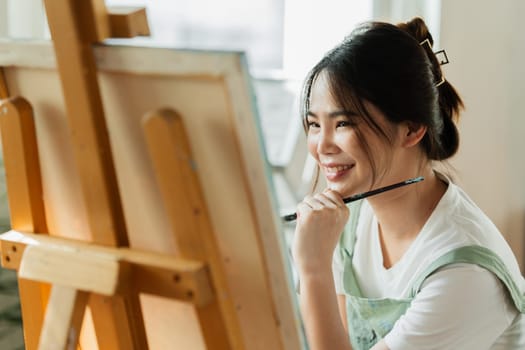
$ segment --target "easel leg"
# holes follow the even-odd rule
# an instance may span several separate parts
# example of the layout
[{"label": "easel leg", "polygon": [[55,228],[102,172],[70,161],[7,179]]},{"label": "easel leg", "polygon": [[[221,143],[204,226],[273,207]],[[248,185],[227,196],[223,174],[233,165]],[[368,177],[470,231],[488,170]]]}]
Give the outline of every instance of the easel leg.
[{"label": "easel leg", "polygon": [[[5,166],[7,177],[7,186],[9,193],[9,202],[11,225],[13,229],[31,232],[46,233],[47,229],[43,199],[42,188],[34,122],[31,105],[24,99],[20,97],[15,97],[0,102],[0,125]],[[20,279],[18,281],[23,321],[24,335],[26,350],[36,350],[44,316],[44,312],[49,289],[41,283]],[[0,87],[4,87],[1,92],[7,98],[7,88],[2,76],[0,76]]]},{"label": "easel leg", "polygon": [[148,349],[147,341],[143,321],[142,312],[140,306],[139,298],[137,294],[130,295],[125,297],[119,296],[108,297],[103,295],[91,294],[89,304],[92,310],[97,310],[92,314],[98,345],[101,350],[110,349],[141,349]]},{"label": "easel leg", "polygon": [[88,298],[88,293],[65,287],[55,285],[52,288],[41,334],[38,350],[75,350],[77,345],[85,309]]},{"label": "easel leg", "polygon": [[[84,1],[66,0],[45,0],[44,3],[51,32],[66,105],[69,126],[75,136],[72,140],[73,153],[78,167],[82,192],[93,243],[111,246],[128,246],[128,241],[106,123],[97,78],[97,69],[91,46],[100,39],[100,30],[108,24],[103,0],[88,0]],[[140,350],[147,349],[146,335],[140,311],[138,296],[108,298],[96,295],[89,298],[97,340],[101,349],[118,350]]]},{"label": "easel leg", "polygon": [[49,289],[48,287],[41,283],[29,280],[19,278],[18,281],[19,295],[21,302],[21,306],[23,325],[25,348],[27,350],[36,350],[38,347],[38,343],[43,323],[45,311]]}]

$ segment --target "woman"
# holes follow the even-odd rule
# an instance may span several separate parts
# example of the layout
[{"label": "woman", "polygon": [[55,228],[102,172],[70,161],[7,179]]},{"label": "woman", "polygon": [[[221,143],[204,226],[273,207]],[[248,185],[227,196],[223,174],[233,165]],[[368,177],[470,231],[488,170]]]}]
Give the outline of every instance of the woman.
[{"label": "woman", "polygon": [[[309,151],[316,160],[327,181],[327,190],[307,197],[299,205],[293,253],[300,280],[300,304],[310,349],[398,350],[417,349],[525,349],[525,301],[523,297],[525,285],[515,258],[499,231],[466,194],[447,177],[434,169],[435,163],[452,157],[457,151],[459,138],[455,123],[462,105],[460,97],[444,76],[432,48],[433,40],[423,20],[417,18],[397,26],[385,23],[368,23],[359,27],[341,44],[326,55],[313,69],[306,80],[304,92],[304,118]],[[417,177],[423,175],[424,181],[370,197],[349,209],[343,202],[343,197]]]}]

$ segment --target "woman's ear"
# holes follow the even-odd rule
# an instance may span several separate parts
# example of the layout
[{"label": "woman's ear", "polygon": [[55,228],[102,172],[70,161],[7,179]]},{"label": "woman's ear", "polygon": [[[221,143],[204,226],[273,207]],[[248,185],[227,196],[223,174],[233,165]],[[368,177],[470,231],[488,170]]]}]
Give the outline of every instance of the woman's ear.
[{"label": "woman's ear", "polygon": [[405,122],[402,127],[402,146],[407,147],[412,147],[418,144],[426,134],[427,128],[426,126],[409,122]]}]

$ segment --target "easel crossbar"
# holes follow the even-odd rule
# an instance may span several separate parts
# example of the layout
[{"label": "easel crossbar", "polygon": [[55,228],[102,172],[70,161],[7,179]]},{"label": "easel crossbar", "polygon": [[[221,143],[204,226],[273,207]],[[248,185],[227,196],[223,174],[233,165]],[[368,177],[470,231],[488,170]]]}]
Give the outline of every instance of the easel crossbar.
[{"label": "easel crossbar", "polygon": [[133,250],[129,248],[117,248],[93,245],[88,243],[45,235],[9,231],[0,236],[0,249],[2,257],[2,267],[17,270],[21,278],[58,285],[78,290],[106,295],[125,295],[129,292],[150,294],[192,303],[196,306],[206,306],[214,296],[207,265],[203,262],[154,253]]}]

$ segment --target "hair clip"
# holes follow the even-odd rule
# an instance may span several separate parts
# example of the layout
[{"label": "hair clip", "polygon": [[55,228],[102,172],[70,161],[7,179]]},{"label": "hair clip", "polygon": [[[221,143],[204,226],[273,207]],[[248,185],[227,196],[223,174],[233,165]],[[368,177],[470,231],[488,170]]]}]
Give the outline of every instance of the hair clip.
[{"label": "hair clip", "polygon": [[[436,57],[440,65],[444,65],[449,63],[449,60],[447,55],[444,49],[436,52],[434,52],[434,54]],[[419,43],[422,47],[423,45],[424,47],[425,43],[432,52],[432,46],[429,39],[427,38]]]},{"label": "hair clip", "polygon": [[440,50],[436,52],[435,51],[436,58],[437,58],[440,65],[444,65],[449,63],[449,60],[447,55],[445,51],[446,50]]},{"label": "hair clip", "polygon": [[441,79],[436,85],[436,87],[438,87],[442,85],[445,81],[445,79],[443,75],[442,74]]},{"label": "hair clip", "polygon": [[428,45],[431,50],[432,48],[432,46],[429,39],[428,38],[424,40],[419,43],[422,46],[426,44]]}]

